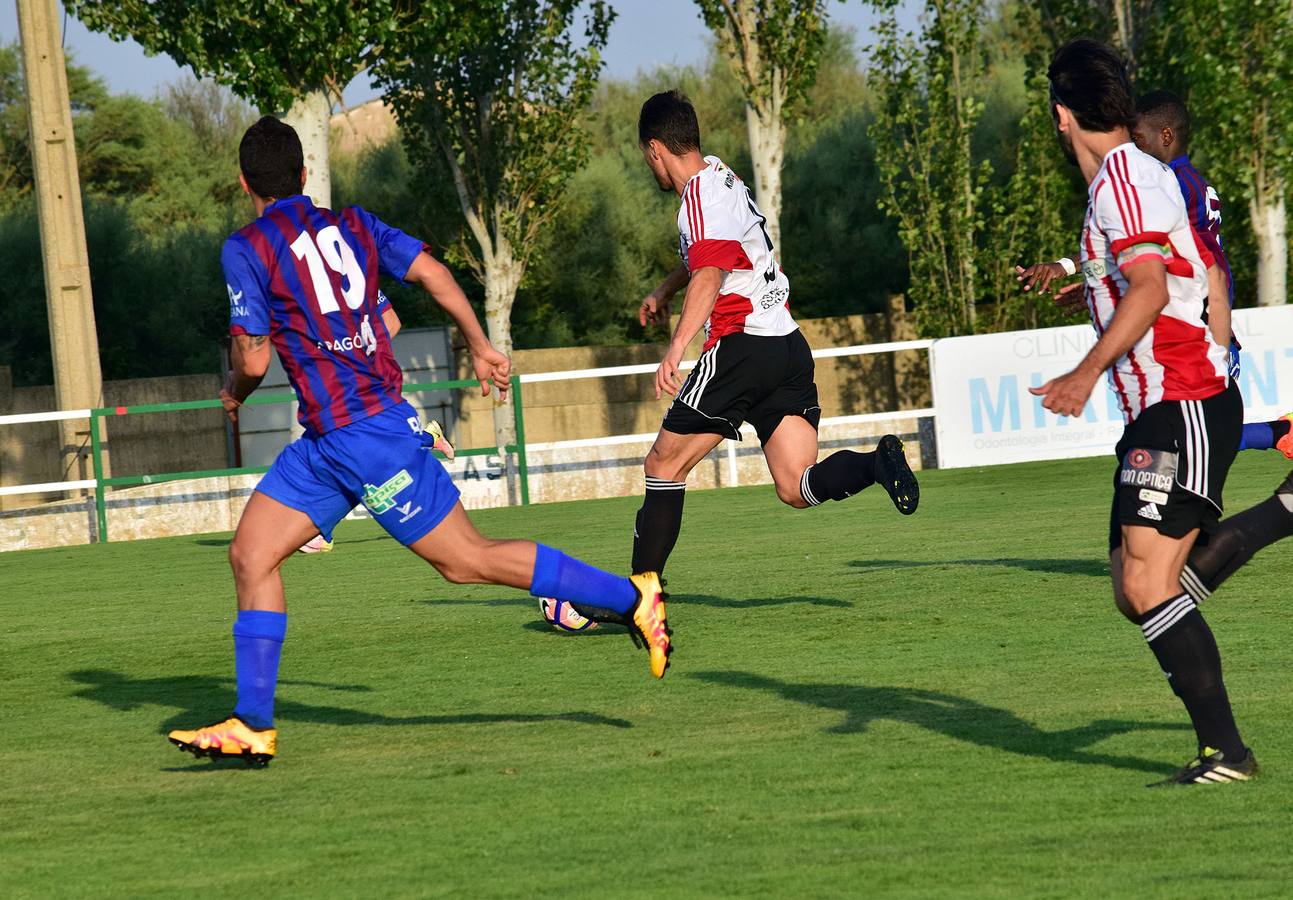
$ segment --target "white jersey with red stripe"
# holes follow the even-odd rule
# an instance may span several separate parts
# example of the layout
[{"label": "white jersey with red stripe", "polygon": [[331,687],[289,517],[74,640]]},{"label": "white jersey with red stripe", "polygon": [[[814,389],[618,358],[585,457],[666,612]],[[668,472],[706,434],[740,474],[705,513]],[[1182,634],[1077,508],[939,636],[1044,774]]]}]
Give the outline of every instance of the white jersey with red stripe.
[{"label": "white jersey with red stripe", "polygon": [[765,221],[743,181],[717,157],[706,156],[707,166],[687,181],[682,193],[682,204],[677,221],[680,234],[680,255],[691,273],[706,267],[718,267],[724,274],[716,304],[706,324],[706,350],[726,335],[742,332],[762,336],[785,336],[798,328],[788,310],[789,284],[777,261],[773,244],[765,228]]},{"label": "white jersey with red stripe", "polygon": [[1170,168],[1126,142],[1108,153],[1090,186],[1081,253],[1087,303],[1096,332],[1103,335],[1128,287],[1125,270],[1148,257],[1161,259],[1166,266],[1169,301],[1145,335],[1109,369],[1109,379],[1128,424],[1151,405],[1164,400],[1203,400],[1227,388],[1226,349],[1215,342],[1204,318],[1207,305],[1207,253],[1194,234],[1176,179]]}]

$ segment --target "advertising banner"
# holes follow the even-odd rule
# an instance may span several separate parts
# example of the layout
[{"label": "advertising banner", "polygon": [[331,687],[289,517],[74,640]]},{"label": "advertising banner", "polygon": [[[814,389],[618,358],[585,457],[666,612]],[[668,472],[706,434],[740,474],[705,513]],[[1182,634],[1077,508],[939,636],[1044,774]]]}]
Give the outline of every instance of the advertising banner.
[{"label": "advertising banner", "polygon": [[[952,468],[1111,454],[1125,423],[1114,396],[1103,376],[1080,418],[1059,417],[1044,409],[1028,389],[1073,369],[1097,339],[1090,324],[1065,327],[952,338],[936,341],[930,352],[940,468]],[[1245,421],[1266,421],[1293,410],[1293,306],[1235,310],[1233,327],[1242,345],[1240,387],[1245,399]]]}]

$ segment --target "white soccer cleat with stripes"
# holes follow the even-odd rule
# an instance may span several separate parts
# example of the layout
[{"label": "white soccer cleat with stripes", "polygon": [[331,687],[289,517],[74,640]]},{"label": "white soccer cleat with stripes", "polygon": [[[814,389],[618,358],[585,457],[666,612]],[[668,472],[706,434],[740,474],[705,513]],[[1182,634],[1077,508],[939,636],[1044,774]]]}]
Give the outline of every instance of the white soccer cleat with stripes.
[{"label": "white soccer cleat with stripes", "polygon": [[1246,748],[1243,758],[1233,762],[1227,759],[1222,751],[1205,748],[1201,754],[1168,778],[1148,785],[1150,787],[1164,787],[1180,785],[1207,784],[1219,784],[1250,781],[1257,774],[1258,766],[1251,749]]}]

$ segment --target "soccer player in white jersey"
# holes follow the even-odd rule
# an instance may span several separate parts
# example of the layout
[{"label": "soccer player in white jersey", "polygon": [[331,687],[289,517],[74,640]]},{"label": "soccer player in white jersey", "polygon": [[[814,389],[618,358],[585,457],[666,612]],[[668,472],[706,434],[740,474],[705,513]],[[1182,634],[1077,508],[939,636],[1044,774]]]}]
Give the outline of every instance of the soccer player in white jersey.
[{"label": "soccer player in white jersey", "polygon": [[1256,761],[1240,737],[1227,696],[1216,641],[1192,598],[1181,586],[1182,569],[1199,533],[1217,529],[1225,478],[1239,446],[1243,411],[1239,390],[1227,373],[1226,348],[1215,341],[1203,316],[1207,306],[1207,266],[1194,237],[1182,197],[1171,169],[1136,148],[1129,133],[1137,115],[1125,64],[1113,48],[1082,38],[1060,47],[1050,64],[1051,108],[1062,150],[1090,185],[1081,243],[1086,299],[1098,340],[1076,369],[1032,390],[1049,410],[1065,416],[1080,416],[1101,374],[1106,372],[1127,424],[1118,444],[1110,532],[1110,561],[1115,600],[1120,610],[1140,627],[1163,672],[1190,715],[1198,739],[1197,757],[1160,785],[1247,781],[1256,771]]},{"label": "soccer player in white jersey", "polygon": [[[756,430],[780,500],[795,508],[814,507],[827,500],[842,500],[878,481],[901,513],[914,513],[920,493],[897,436],[885,434],[872,452],[839,451],[818,463],[818,422],[820,416],[811,350],[790,313],[790,283],[779,264],[762,216],[744,182],[719,158],[702,155],[696,113],[689,101],[675,90],[654,95],[643,104],[639,119],[639,146],[660,190],[677,193],[682,200],[677,219],[682,263],[640,305],[642,324],[668,324],[671,297],[686,285],[681,317],[656,374],[656,395],[674,395],[655,442],[645,460],[646,492],[635,526],[632,571],[662,571],[679,534],[687,473],[725,438],[741,440],[740,427],[747,420]],[[706,335],[702,356],[684,383],[679,371],[685,349],[702,326]]]}]

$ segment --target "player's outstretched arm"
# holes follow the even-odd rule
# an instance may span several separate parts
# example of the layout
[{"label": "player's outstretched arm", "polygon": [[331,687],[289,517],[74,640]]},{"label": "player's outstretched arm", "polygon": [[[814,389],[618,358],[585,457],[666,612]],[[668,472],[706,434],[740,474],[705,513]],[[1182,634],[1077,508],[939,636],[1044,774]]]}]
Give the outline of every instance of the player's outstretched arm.
[{"label": "player's outstretched arm", "polygon": [[510,360],[495,348],[485,334],[468,300],[448,268],[424,251],[414,259],[405,276],[405,281],[420,284],[451,317],[466,340],[476,378],[482,383],[482,396],[488,396],[491,386],[498,389],[501,397],[505,399],[510,383]]},{"label": "player's outstretched arm", "polygon": [[1043,397],[1042,406],[1060,415],[1077,416],[1081,414],[1099,377],[1143,337],[1169,302],[1165,265],[1161,258],[1147,258],[1138,261],[1122,270],[1129,286],[1118,306],[1107,330],[1073,371],[1030,390],[1032,394]]},{"label": "player's outstretched arm", "polygon": [[640,305],[639,318],[642,326],[667,324],[670,312],[670,306],[673,296],[687,284],[690,276],[686,264],[679,264],[665,279],[660,285],[647,295]]},{"label": "player's outstretched arm", "polygon": [[260,384],[268,368],[271,353],[268,335],[235,334],[232,339],[231,350],[231,369],[219,394],[229,420],[236,422],[239,408],[246,399]]},{"label": "player's outstretched arm", "polygon": [[678,368],[687,347],[713,311],[725,272],[717,267],[707,266],[692,273],[679,322],[664,358],[656,373],[656,399],[660,397],[662,392],[674,395],[683,382]]}]

